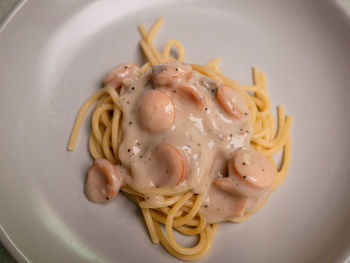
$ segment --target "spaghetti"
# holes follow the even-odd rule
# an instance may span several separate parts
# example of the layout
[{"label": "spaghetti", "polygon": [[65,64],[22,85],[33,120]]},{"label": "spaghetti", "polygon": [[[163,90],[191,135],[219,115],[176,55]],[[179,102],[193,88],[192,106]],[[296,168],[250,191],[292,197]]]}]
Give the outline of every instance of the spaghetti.
[{"label": "spaghetti", "polygon": [[[218,223],[208,223],[200,209],[204,201],[204,196],[200,193],[196,193],[187,185],[171,187],[153,187],[134,189],[129,184],[121,188],[124,194],[141,208],[152,242],[161,244],[172,255],[182,260],[189,261],[197,260],[205,256],[210,249],[218,227]],[[242,222],[263,206],[271,192],[282,183],[286,176],[290,161],[290,148],[291,140],[289,134],[293,117],[285,115],[284,106],[279,106],[277,111],[278,115],[277,130],[272,112],[271,102],[267,92],[265,74],[253,67],[253,85],[239,85],[237,81],[231,80],[222,74],[219,67],[220,58],[215,58],[204,65],[192,64],[194,70],[220,83],[239,91],[247,102],[250,113],[249,120],[253,126],[253,134],[251,140],[251,146],[270,160],[275,168],[273,182],[265,201],[253,209],[248,211],[242,216],[232,219],[233,222]],[[95,104],[92,115],[91,126],[92,127],[89,139],[89,150],[94,159],[104,158],[115,164],[119,163],[119,149],[121,142],[120,130],[122,125],[123,111],[119,95],[116,89],[106,86],[98,91],[85,102],[77,115],[68,146],[69,152],[74,150],[81,125],[90,107]],[[157,32],[164,22],[163,18],[159,18],[148,32],[143,25],[138,26],[141,36],[140,45],[148,61],[140,69],[138,73],[142,77],[152,66],[172,61],[183,61],[185,57],[185,52],[182,45],[178,40],[172,39],[165,44],[162,52],[156,49],[154,45],[154,39]],[[198,243],[194,246],[189,248],[181,245],[175,240],[174,230],[186,235],[199,237]],[[282,164],[278,167],[273,158],[274,154],[281,150],[283,153]],[[172,57],[171,52],[174,48],[177,52],[177,57]],[[163,198],[151,198],[160,196]]]}]

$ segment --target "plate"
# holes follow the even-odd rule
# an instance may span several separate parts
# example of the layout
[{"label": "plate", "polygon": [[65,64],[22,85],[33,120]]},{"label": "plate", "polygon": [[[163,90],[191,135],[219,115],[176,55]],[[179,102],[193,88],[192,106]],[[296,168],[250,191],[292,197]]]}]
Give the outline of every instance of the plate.
[{"label": "plate", "polygon": [[0,209],[1,239],[19,262],[179,262],[160,247],[151,243],[138,208],[121,195],[110,204],[97,206],[88,202],[83,193],[83,182],[91,160],[87,150],[89,123],[84,124],[76,151],[67,153],[66,148],[75,116],[82,102],[99,87],[103,76],[115,65],[125,61],[142,62],[143,58],[138,45],[139,36],[136,27],[140,22],[149,26],[162,14],[166,21],[155,41],[159,47],[168,39],[175,38],[181,40],[187,53],[187,61],[203,63],[218,55],[223,58],[222,68],[225,74],[243,83],[251,83],[251,67],[256,66],[267,74],[268,87],[274,106],[283,103],[295,119],[292,129],[292,162],[287,179],[274,193],[265,207],[246,222],[238,224],[222,223],[212,249],[203,262],[345,262],[350,260],[350,201],[349,123],[350,29],[349,17],[336,1],[267,1],[161,0],[95,1],[75,0],[71,1],[25,1],[18,5],[0,31],[0,146]]}]

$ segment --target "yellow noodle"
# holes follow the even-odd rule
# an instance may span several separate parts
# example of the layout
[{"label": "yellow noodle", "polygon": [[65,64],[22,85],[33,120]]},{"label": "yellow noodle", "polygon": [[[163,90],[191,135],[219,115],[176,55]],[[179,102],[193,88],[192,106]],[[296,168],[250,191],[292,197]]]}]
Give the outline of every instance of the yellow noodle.
[{"label": "yellow noodle", "polygon": [[221,71],[219,67],[219,63],[221,62],[222,58],[218,57],[216,58],[215,58],[210,61],[206,64],[206,66],[211,67],[215,72],[220,73],[221,73]]},{"label": "yellow noodle", "polygon": [[181,197],[181,195],[177,195],[169,198],[164,199],[161,203],[155,204],[145,201],[140,202],[139,205],[140,207],[145,208],[153,208],[166,207],[175,204]]},{"label": "yellow noodle", "polygon": [[185,224],[193,218],[197,213],[204,200],[204,196],[202,194],[198,194],[200,195],[197,195],[197,198],[194,204],[189,213],[185,216],[181,218],[175,219],[173,223],[174,226],[180,226]]},{"label": "yellow noodle", "polygon": [[159,243],[159,238],[157,233],[155,229],[154,222],[150,212],[150,209],[146,208],[141,208],[146,224],[147,227],[152,241],[154,243]]},{"label": "yellow noodle", "polygon": [[76,143],[80,128],[87,112],[90,107],[99,97],[105,93],[105,89],[101,89],[94,94],[84,103],[79,112],[76,118],[71,135],[69,141],[67,149],[72,152],[75,148]]},{"label": "yellow noodle", "polygon": [[89,139],[89,149],[90,153],[93,157],[95,159],[103,158],[104,156],[103,152],[101,148],[100,144],[97,143],[95,138],[93,134],[91,133],[90,132]]},{"label": "yellow noodle", "polygon": [[151,66],[155,65],[159,64],[158,63],[151,50],[147,44],[144,40],[141,40],[140,43],[142,49],[147,58],[148,59]]},{"label": "yellow noodle", "polygon": [[118,146],[119,124],[121,115],[121,111],[119,110],[117,106],[115,106],[112,120],[111,129],[112,131],[116,131],[111,133],[111,139],[112,147],[115,159],[117,163],[119,161],[118,154]]},{"label": "yellow noodle", "polygon": [[116,164],[116,159],[113,154],[113,153],[111,150],[110,140],[111,134],[111,125],[109,125],[105,131],[103,137],[102,146],[103,152],[107,160],[109,160],[111,163]]},{"label": "yellow noodle", "polygon": [[181,43],[177,40],[173,39],[170,39],[166,44],[164,48],[162,58],[164,61],[168,61],[170,58],[170,51],[173,46],[174,46],[177,48],[178,52],[178,56],[177,60],[180,61],[184,61],[185,56],[185,52],[183,47]]},{"label": "yellow noodle", "polygon": [[98,107],[94,111],[91,123],[92,125],[92,131],[95,137],[96,141],[100,144],[102,144],[102,135],[100,129],[100,119],[102,112],[106,111],[113,110],[113,105],[109,104],[103,104]]}]

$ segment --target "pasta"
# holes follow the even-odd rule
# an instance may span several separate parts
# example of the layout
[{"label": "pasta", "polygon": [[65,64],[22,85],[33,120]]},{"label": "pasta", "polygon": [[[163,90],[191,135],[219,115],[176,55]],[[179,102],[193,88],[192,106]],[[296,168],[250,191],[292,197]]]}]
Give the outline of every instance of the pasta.
[{"label": "pasta", "polygon": [[[124,185],[121,189],[125,196],[140,206],[152,243],[160,243],[172,255],[182,260],[191,261],[203,258],[210,249],[218,228],[218,224],[208,222],[200,209],[204,201],[204,197],[201,193],[197,193],[188,185],[181,185],[173,187],[150,187],[134,189],[129,185]],[[253,133],[250,144],[256,150],[264,155],[273,163],[274,171],[273,183],[264,201],[260,205],[238,217],[230,220],[234,222],[243,222],[263,206],[272,192],[282,183],[286,176],[290,162],[291,143],[290,132],[293,117],[285,114],[284,106],[279,106],[277,111],[278,121],[276,126],[273,115],[270,99],[267,92],[265,74],[253,67],[253,84],[247,85],[241,85],[236,81],[230,79],[222,74],[219,65],[221,58],[214,58],[205,65],[191,64],[193,70],[210,78],[218,83],[222,83],[239,91],[245,99],[248,105],[250,113],[249,119],[253,127]],[[94,159],[104,158],[115,164],[119,163],[119,149],[121,142],[121,130],[123,115],[122,104],[117,90],[107,86],[94,93],[83,105],[76,118],[68,146],[69,152],[74,150],[81,125],[90,107],[95,104],[93,111],[91,123],[91,133],[89,139],[89,150]],[[178,40],[172,39],[167,42],[161,52],[154,47],[154,39],[157,32],[165,20],[160,17],[148,32],[143,24],[138,27],[141,37],[140,45],[148,61],[140,68],[138,75],[144,75],[152,66],[172,61],[185,61],[185,52],[183,46]],[[198,242],[195,246],[189,248],[181,245],[175,240],[174,231],[190,236],[195,235],[199,237]],[[283,152],[282,164],[278,167],[272,156],[279,151]],[[172,57],[171,52],[175,48],[178,57]]]}]

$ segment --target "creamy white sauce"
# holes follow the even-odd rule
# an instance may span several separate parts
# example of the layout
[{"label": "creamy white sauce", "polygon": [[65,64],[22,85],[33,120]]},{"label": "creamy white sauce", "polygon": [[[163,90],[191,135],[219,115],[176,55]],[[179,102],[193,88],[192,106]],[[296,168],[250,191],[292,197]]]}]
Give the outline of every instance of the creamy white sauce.
[{"label": "creamy white sauce", "polygon": [[[216,222],[242,216],[244,212],[253,207],[260,200],[260,196],[252,200],[245,196],[238,194],[229,194],[215,187],[212,181],[228,176],[227,161],[233,158],[236,149],[242,147],[249,147],[250,140],[252,135],[252,127],[249,121],[249,110],[242,96],[234,98],[244,116],[240,121],[231,117],[220,104],[216,97],[216,87],[219,85],[207,77],[194,71],[191,77],[187,82],[193,83],[200,92],[205,106],[200,108],[197,101],[184,91],[167,86],[154,87],[151,78],[151,71],[142,76],[128,81],[128,86],[123,86],[121,90],[120,95],[123,111],[123,117],[121,134],[122,138],[119,150],[119,157],[123,171],[121,175],[124,181],[135,189],[158,186],[159,178],[160,164],[155,161],[154,152],[160,144],[166,143],[174,146],[184,155],[187,165],[187,176],[181,181],[179,185],[190,185],[194,192],[202,194],[206,197],[201,209],[208,222]],[[138,114],[136,110],[138,101],[146,92],[155,89],[161,90],[170,97],[175,107],[175,118],[169,129],[159,132],[152,132],[144,128],[140,123]],[[156,203],[163,198],[160,197],[147,197],[149,201]],[[248,155],[245,161],[250,162]]]}]

